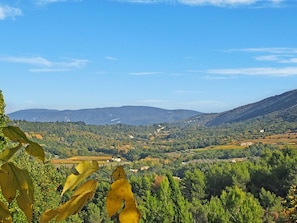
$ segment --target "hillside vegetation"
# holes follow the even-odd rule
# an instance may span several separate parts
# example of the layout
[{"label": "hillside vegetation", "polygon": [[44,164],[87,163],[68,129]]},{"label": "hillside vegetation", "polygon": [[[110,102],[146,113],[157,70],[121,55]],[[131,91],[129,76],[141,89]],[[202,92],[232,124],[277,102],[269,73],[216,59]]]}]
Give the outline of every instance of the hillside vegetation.
[{"label": "hillside vegetation", "polygon": [[[240,123],[212,128],[188,126],[167,126],[163,125],[139,126],[114,125],[110,126],[92,126],[81,123],[40,123],[20,122],[16,123],[26,131],[27,137],[42,144],[50,161],[56,160],[60,157],[69,158],[73,161],[82,159],[99,160],[100,170],[97,177],[100,181],[97,187],[97,194],[80,212],[64,221],[67,222],[115,222],[108,218],[105,208],[105,195],[109,189],[108,176],[114,166],[123,165],[126,171],[141,214],[141,222],[176,222],[181,223],[200,222],[207,223],[226,222],[230,223],[263,222],[296,222],[297,192],[296,188],[297,176],[296,128],[297,122],[275,122],[267,126],[267,130],[261,131],[264,123]],[[35,185],[38,196],[35,204],[41,214],[51,204],[56,206],[59,199],[57,191],[70,170],[64,168],[63,161],[57,166],[49,163],[44,166],[18,156],[17,162],[24,166],[29,166]],[[43,207],[41,201],[46,199],[40,190],[39,185],[43,188],[48,188],[47,184],[56,189],[51,192],[50,204]],[[120,156],[123,161],[108,163],[100,159]],[[38,214],[33,218],[33,222],[38,222]],[[39,174],[44,171],[48,172],[42,178]],[[57,174],[55,167],[60,168]]]},{"label": "hillside vegetation", "polygon": [[237,108],[217,114],[213,114],[206,119],[206,114],[201,114],[197,116],[190,119],[189,122],[199,123],[208,126],[217,126],[222,124],[233,123],[251,120],[261,119],[265,118],[269,119],[274,118],[282,118],[287,121],[292,121],[296,118],[297,104],[297,90],[293,90],[284,93],[280,95],[273,96],[251,104],[241,106]]},{"label": "hillside vegetation", "polygon": [[171,152],[177,152],[186,156],[191,156],[191,150],[220,145],[239,146],[247,142],[278,145],[283,146],[288,145],[295,146],[297,127],[297,123],[286,121],[282,118],[263,118],[256,120],[223,125],[215,127],[201,127],[198,125],[175,125],[165,124],[142,126],[121,125],[123,124],[98,126],[94,125],[87,125],[81,122],[73,123],[66,123],[62,122],[48,123],[18,121],[17,124],[25,131],[27,135],[43,145],[49,153],[56,157],[65,158],[80,155],[102,155],[119,156],[131,161],[142,159],[149,156],[154,157],[171,158],[166,155]]},{"label": "hillside vegetation", "polygon": [[[29,141],[37,142],[44,147],[46,162],[42,165],[29,157],[16,154],[15,163],[30,170],[30,175],[34,183],[34,213],[32,222],[38,222],[42,213],[49,208],[55,208],[71,196],[67,193],[61,198],[61,188],[69,174],[78,174],[73,167],[79,160],[91,160],[101,166],[93,175],[98,181],[95,195],[80,211],[63,222],[91,223],[98,222],[117,222],[117,218],[110,218],[106,210],[106,196],[110,188],[110,176],[115,166],[123,166],[127,175],[141,215],[140,222],[211,223],[223,222],[228,223],[272,223],[297,222],[297,129],[296,106],[279,108],[270,113],[239,121],[223,123],[215,126],[203,125],[196,120],[201,120],[205,123],[219,114],[210,114],[180,123],[164,123],[140,126],[119,124],[113,125],[89,125],[83,122],[39,122],[13,121],[8,124],[19,126],[25,133]],[[26,217],[12,204],[14,218],[21,222],[26,222]],[[7,144],[3,136],[0,141],[0,151],[6,148]],[[2,128],[8,120],[2,114]]]}]

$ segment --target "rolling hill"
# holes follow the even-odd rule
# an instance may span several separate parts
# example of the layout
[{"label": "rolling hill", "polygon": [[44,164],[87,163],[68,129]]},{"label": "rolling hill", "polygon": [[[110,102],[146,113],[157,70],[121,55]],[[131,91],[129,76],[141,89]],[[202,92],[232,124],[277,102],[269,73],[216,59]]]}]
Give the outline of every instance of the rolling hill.
[{"label": "rolling hill", "polygon": [[272,96],[257,102],[245,105],[220,113],[202,113],[197,111],[180,109],[178,110],[170,110],[145,106],[132,106],[114,107],[90,109],[70,110],[64,110],[32,109],[17,111],[9,114],[10,119],[15,120],[24,120],[32,122],[83,122],[87,124],[100,125],[120,124],[135,125],[145,125],[163,123],[181,123],[192,124],[211,127],[223,124],[240,122],[258,118],[267,118],[271,119],[276,118],[280,118],[284,120],[292,122],[297,120],[297,89],[278,95]]},{"label": "rolling hill", "polygon": [[216,126],[222,124],[233,123],[245,121],[257,118],[281,118],[287,121],[297,121],[297,89],[295,90],[289,91],[279,95],[272,96],[257,102],[246,105],[227,111],[221,113],[213,114],[201,114],[188,120],[188,122],[197,123],[208,126]]},{"label": "rolling hill", "polygon": [[77,122],[81,121],[87,124],[98,125],[120,124],[137,125],[145,125],[159,123],[169,123],[178,122],[197,115],[201,113],[200,112],[189,110],[170,110],[144,106],[124,106],[122,107],[112,107],[91,109],[71,110],[64,110],[32,109],[22,110],[18,111],[8,114],[9,118],[13,120],[24,120],[32,122]]}]

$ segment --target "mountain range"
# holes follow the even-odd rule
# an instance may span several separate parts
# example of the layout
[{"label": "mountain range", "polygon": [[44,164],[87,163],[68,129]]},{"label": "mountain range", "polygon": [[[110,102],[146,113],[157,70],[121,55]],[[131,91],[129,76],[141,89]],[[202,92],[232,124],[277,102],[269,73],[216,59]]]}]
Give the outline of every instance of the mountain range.
[{"label": "mountain range", "polygon": [[259,117],[281,118],[288,121],[297,121],[297,89],[278,95],[272,96],[257,102],[245,105],[220,113],[202,113],[197,111],[180,109],[176,110],[171,110],[145,106],[131,106],[113,107],[89,109],[70,110],[30,109],[17,111],[7,115],[13,120],[24,120],[32,122],[77,122],[79,121],[94,125],[124,124],[133,125],[146,125],[162,123],[193,123],[208,126],[216,126],[221,124],[232,123],[249,120]]},{"label": "mountain range", "polygon": [[64,110],[32,109],[22,110],[18,111],[8,114],[9,118],[13,120],[24,120],[32,122],[77,122],[81,121],[87,124],[98,125],[120,124],[135,125],[146,125],[158,123],[172,123],[181,121],[200,114],[201,113],[196,111],[190,110],[185,110],[181,109],[177,110],[170,110],[152,107],[144,106],[124,106],[120,107],[115,107],[99,108],[91,109],[69,110]]}]

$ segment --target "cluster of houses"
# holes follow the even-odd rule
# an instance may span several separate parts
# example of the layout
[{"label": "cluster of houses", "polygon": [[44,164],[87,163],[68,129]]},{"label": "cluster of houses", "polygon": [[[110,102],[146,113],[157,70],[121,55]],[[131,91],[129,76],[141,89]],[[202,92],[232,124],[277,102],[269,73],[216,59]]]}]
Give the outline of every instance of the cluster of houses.
[{"label": "cluster of houses", "polygon": [[[143,166],[138,169],[129,169],[129,173],[130,172],[136,173],[140,171],[145,171],[149,169],[151,167],[147,166]],[[106,161],[108,162],[122,162],[122,159],[119,157],[113,157],[110,159]]]},{"label": "cluster of houses", "polygon": [[113,157],[110,159],[106,161],[108,162],[121,162],[122,161],[120,157]]},{"label": "cluster of houses", "polygon": [[242,146],[250,146],[254,144],[251,142],[243,142],[239,145]]},{"label": "cluster of houses", "polygon": [[144,171],[149,169],[151,167],[147,166],[143,166],[138,169],[129,169],[129,172],[137,173],[139,171]]}]

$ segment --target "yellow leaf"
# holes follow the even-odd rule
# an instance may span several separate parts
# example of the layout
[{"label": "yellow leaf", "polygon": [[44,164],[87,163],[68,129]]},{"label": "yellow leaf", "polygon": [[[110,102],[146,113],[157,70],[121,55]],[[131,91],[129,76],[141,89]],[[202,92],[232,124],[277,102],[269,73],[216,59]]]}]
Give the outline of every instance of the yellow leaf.
[{"label": "yellow leaf", "polygon": [[[26,148],[27,153],[43,161],[44,163],[45,156],[43,148],[37,143],[34,142],[28,139],[25,134],[19,127],[13,126],[8,126],[3,128],[3,132],[5,136],[9,138],[10,140],[18,142],[21,144],[28,144],[28,146]],[[0,154],[0,160],[3,155],[5,159],[6,157],[6,161],[21,147],[16,146],[18,147],[16,147],[12,149],[4,150],[5,154]]]},{"label": "yellow leaf", "polygon": [[88,162],[90,161],[83,161],[79,163],[75,168],[77,172],[77,173],[74,174],[74,173],[68,176],[64,185],[63,190],[61,195],[62,195],[68,190],[72,190],[81,182],[93,173],[98,170],[99,166],[97,161]]},{"label": "yellow leaf", "polygon": [[14,179],[14,175],[8,163],[4,163],[1,167],[2,171],[0,173],[0,180],[1,178],[0,184],[3,196],[8,201],[6,202],[11,203],[16,196],[16,192],[18,188],[18,186]]},{"label": "yellow leaf", "polygon": [[[136,206],[136,204],[132,190],[131,186],[126,177],[126,174],[123,167],[119,166],[113,171],[112,176],[115,181],[111,184],[111,188],[108,192],[106,200],[106,206],[109,217],[111,217],[120,211],[119,218],[121,223],[138,223],[140,220],[140,213]],[[121,208],[124,206],[124,209]]]},{"label": "yellow leaf", "polygon": [[135,201],[131,203],[126,203],[124,208],[119,215],[119,219],[121,223],[138,223],[140,220],[140,216],[141,216],[140,212],[136,207]]},{"label": "yellow leaf", "polygon": [[89,180],[78,188],[76,192],[74,194],[70,199],[70,200],[60,207],[58,209],[59,213],[57,217],[56,218],[57,221],[64,220],[71,215],[75,214],[80,211],[87,202],[92,199],[95,193],[97,186],[97,181],[93,180]]},{"label": "yellow leaf", "polygon": [[45,154],[43,148],[37,143],[30,141],[29,142],[29,143],[27,147],[26,146],[26,151],[28,154],[33,156],[39,159],[43,162],[44,162],[45,158]]},{"label": "yellow leaf", "polygon": [[56,218],[56,221],[60,221],[64,220],[70,216],[79,212],[88,201],[93,198],[94,194],[93,192],[84,192],[84,193],[70,199],[69,201],[59,208],[58,212],[59,212]]},{"label": "yellow leaf", "polygon": [[10,204],[16,196],[18,190],[19,192],[17,198],[17,202],[22,211],[24,212],[29,222],[31,222],[32,218],[33,206],[33,184],[31,179],[27,170],[21,169],[14,165],[13,163],[8,162],[3,164],[1,168],[3,172],[0,172],[0,180],[1,178],[0,184],[3,196]]},{"label": "yellow leaf", "polygon": [[76,190],[73,195],[73,197],[76,196],[78,196],[86,191],[94,191],[95,193],[98,183],[96,180],[89,180],[87,181],[79,187]]},{"label": "yellow leaf", "polygon": [[3,223],[1,222],[6,223],[12,223],[12,218],[10,213],[9,210],[6,205],[1,202],[0,203],[0,222]]},{"label": "yellow leaf", "polygon": [[49,209],[50,210],[46,210],[41,216],[41,218],[40,223],[46,223],[48,222],[57,216],[58,212],[57,210]]},{"label": "yellow leaf", "polygon": [[48,210],[42,214],[41,219],[41,223],[46,223],[52,219],[55,218],[56,221],[60,221],[64,220],[70,216],[79,212],[88,201],[93,198],[94,195],[97,187],[97,181],[95,180],[89,180],[83,184],[78,188],[70,199],[70,200],[58,207],[57,209],[53,210],[52,209]]},{"label": "yellow leaf", "polygon": [[111,217],[121,209],[123,205],[123,201],[129,201],[134,200],[134,196],[131,189],[131,185],[129,184],[128,180],[124,179],[120,179],[111,184],[111,188],[108,193],[107,196],[106,202],[106,206],[109,217]]},{"label": "yellow leaf", "polygon": [[123,167],[121,166],[119,166],[113,171],[112,176],[115,181],[119,179],[126,179],[126,174]]},{"label": "yellow leaf", "polygon": [[4,127],[3,130],[4,135],[10,139],[10,140],[22,143],[27,143],[28,141],[27,137],[26,136],[22,130],[18,127],[14,126],[6,126],[8,127]]},{"label": "yellow leaf", "polygon": [[0,160],[7,161],[22,147],[22,144],[19,143],[16,147],[10,148],[5,149],[5,150],[0,153]]}]

